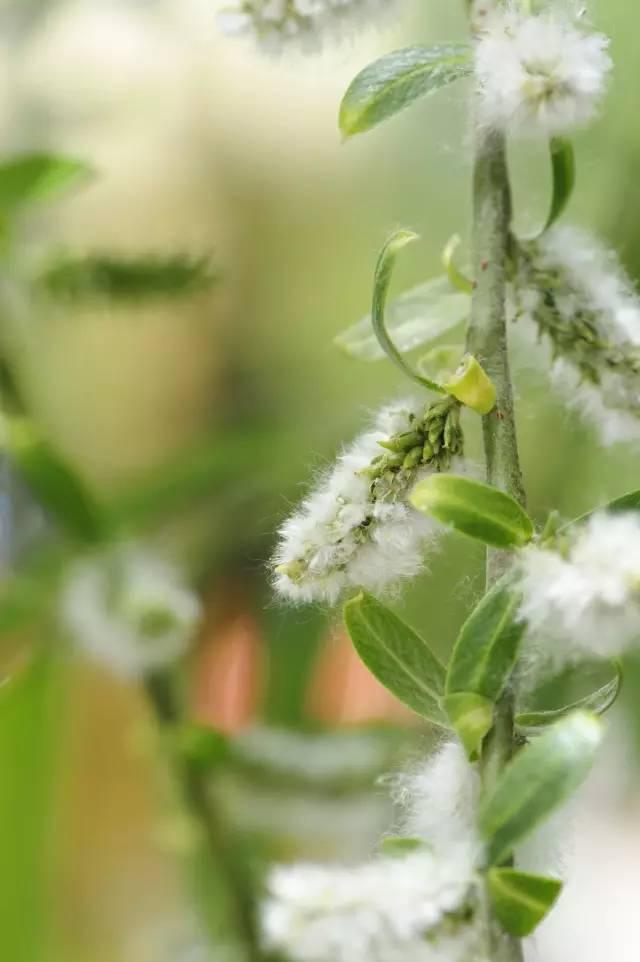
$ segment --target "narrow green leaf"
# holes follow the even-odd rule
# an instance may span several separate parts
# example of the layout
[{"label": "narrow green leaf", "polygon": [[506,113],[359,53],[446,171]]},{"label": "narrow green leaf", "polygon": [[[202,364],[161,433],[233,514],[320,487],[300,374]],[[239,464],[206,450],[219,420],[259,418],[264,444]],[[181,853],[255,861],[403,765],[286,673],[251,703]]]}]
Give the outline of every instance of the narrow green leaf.
[{"label": "narrow green leaf", "polygon": [[479,756],[482,743],[485,737],[493,726],[493,703],[487,699],[477,694],[468,692],[445,695],[442,700],[442,705],[465,749],[469,758],[473,760]]},{"label": "narrow green leaf", "polygon": [[521,734],[530,735],[537,734],[542,729],[577,710],[586,710],[598,715],[606,713],[616,701],[622,686],[622,668],[616,661],[613,665],[616,674],[607,683],[572,703],[559,708],[536,711],[519,712],[515,719],[516,727]]},{"label": "narrow green leaf", "polygon": [[7,421],[9,450],[24,480],[45,509],[50,511],[55,520],[73,536],[88,543],[98,541],[106,535],[106,524],[98,505],[80,477],[37,432],[33,424],[26,419],[16,418]]},{"label": "narrow green leaf", "polygon": [[474,692],[494,702],[498,700],[514,669],[525,628],[525,623],[517,619],[520,597],[513,584],[508,580],[501,580],[481,600],[462,627],[450,659],[446,683],[447,692]]},{"label": "narrow green leaf", "polygon": [[461,243],[460,235],[454,234],[449,240],[445,246],[442,256],[442,262],[448,277],[453,287],[468,295],[472,295],[474,288],[473,282],[460,271],[455,262],[455,254]]},{"label": "narrow green leaf", "polygon": [[346,138],[367,131],[404,109],[417,99],[433,93],[447,85],[472,73],[471,47],[460,44],[450,44],[427,47],[416,46],[395,51],[373,62],[357,75],[348,88],[340,105],[339,126],[342,133]]},{"label": "narrow green leaf", "polygon": [[444,393],[441,386],[414,371],[404,359],[392,341],[385,326],[385,308],[394,265],[397,254],[402,248],[416,239],[418,235],[408,230],[397,230],[386,242],[381,252],[375,269],[372,311],[372,324],[374,333],[381,347],[392,362],[411,379],[429,389],[440,393]]},{"label": "narrow green leaf", "polygon": [[0,164],[0,214],[14,213],[15,209],[25,204],[49,199],[60,193],[89,179],[93,173],[92,168],[82,161],[72,158],[43,153],[34,153],[17,156]]},{"label": "narrow green leaf", "polygon": [[550,211],[544,228],[545,232],[557,221],[564,211],[571,197],[575,185],[576,173],[575,157],[573,147],[570,141],[562,138],[552,138],[550,142],[550,151],[552,171],[552,197]]},{"label": "narrow green leaf", "polygon": [[443,523],[468,536],[489,545],[502,548],[521,547],[532,539],[534,532],[533,523],[522,507],[511,497],[497,488],[469,478],[448,474],[435,474],[416,484],[411,494],[410,501],[417,510],[433,516]]},{"label": "narrow green leaf", "polygon": [[359,656],[375,677],[401,701],[422,716],[443,727],[448,727],[445,716],[439,705],[439,700],[444,692],[445,668],[423,639],[384,605],[365,591],[345,603],[344,612],[345,624]]},{"label": "narrow green leaf", "polygon": [[[405,353],[432,341],[461,324],[468,316],[470,304],[469,296],[452,288],[448,277],[438,277],[404,292],[387,304],[385,314],[385,325],[396,349],[401,353]],[[351,358],[367,361],[381,361],[387,356],[373,330],[371,313],[345,330],[334,339],[334,343]]]},{"label": "narrow green leaf", "polygon": [[591,767],[602,736],[602,727],[596,716],[582,710],[568,716],[545,731],[541,736],[519,751],[500,776],[493,790],[481,802],[479,817],[480,832],[487,844],[487,857],[490,864],[500,864],[508,858],[516,845],[525,838],[576,790],[586,777]]},{"label": "narrow green leaf", "polygon": [[35,281],[40,289],[50,296],[60,300],[77,302],[99,299],[121,302],[144,302],[157,299],[167,299],[187,296],[212,286],[218,278],[208,258],[196,258],[180,254],[164,256],[158,255],[144,255],[128,258],[106,254],[96,254],[81,258],[61,257],[47,267]]},{"label": "narrow green leaf", "polygon": [[402,857],[425,848],[426,846],[424,841],[418,838],[414,838],[399,836],[387,836],[382,839],[379,845],[379,850],[382,855],[393,857]]},{"label": "narrow green leaf", "polygon": [[491,868],[487,874],[488,891],[494,913],[505,931],[520,938],[530,935],[551,910],[558,898],[562,889],[562,882],[552,878],[529,874],[510,868]]}]

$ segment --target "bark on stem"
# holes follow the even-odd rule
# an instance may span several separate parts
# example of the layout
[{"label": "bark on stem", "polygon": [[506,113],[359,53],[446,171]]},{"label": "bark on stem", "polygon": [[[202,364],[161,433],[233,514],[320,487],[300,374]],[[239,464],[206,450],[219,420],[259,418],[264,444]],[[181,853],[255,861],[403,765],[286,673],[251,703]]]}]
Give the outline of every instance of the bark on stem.
[{"label": "bark on stem", "polygon": [[[480,130],[476,134],[473,185],[473,252],[475,287],[466,349],[478,359],[494,382],[497,392],[497,404],[493,412],[482,419],[487,481],[507,492],[524,505],[525,497],[519,460],[507,344],[505,301],[505,283],[510,239],[511,201],[504,139],[501,134]],[[484,743],[480,765],[483,790],[489,790],[512,755],[514,744],[513,699],[508,691],[496,706],[494,726]],[[505,934],[493,917],[486,899],[489,952],[492,962],[522,962],[523,955],[520,941]],[[508,551],[488,549],[486,564],[487,587],[491,586],[509,567],[512,558]]]}]

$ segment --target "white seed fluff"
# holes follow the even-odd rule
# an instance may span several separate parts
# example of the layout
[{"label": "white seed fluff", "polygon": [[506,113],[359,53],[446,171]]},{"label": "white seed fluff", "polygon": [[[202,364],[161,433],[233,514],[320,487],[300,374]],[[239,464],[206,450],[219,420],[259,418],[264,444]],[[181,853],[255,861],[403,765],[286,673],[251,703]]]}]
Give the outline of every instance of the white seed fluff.
[{"label": "white seed fluff", "polygon": [[292,42],[300,44],[304,47],[316,47],[327,35],[340,39],[347,33],[388,13],[393,4],[393,0],[220,0],[218,19],[221,29],[229,35],[252,34],[263,44],[272,49],[278,49],[284,44]]},{"label": "white seed fluff", "polygon": [[121,677],[135,678],[174,661],[186,651],[196,629],[201,613],[201,606],[195,594],[184,584],[179,572],[170,564],[134,546],[121,546],[107,555],[77,562],[72,568],[63,589],[60,604],[60,619],[77,647]]},{"label": "white seed fluff", "polygon": [[[553,352],[552,381],[565,396],[569,405],[588,423],[595,427],[605,444],[640,440],[640,305],[638,294],[615,254],[586,232],[567,227],[554,229],[526,248],[527,259],[519,270],[510,299],[510,311],[514,318],[535,323],[551,340]],[[591,348],[584,336],[591,337]]]},{"label": "white seed fluff", "polygon": [[614,514],[603,512],[594,515],[586,522],[571,531],[567,548],[562,553],[548,548],[528,548],[521,555],[520,566],[523,597],[520,611],[527,624],[532,649],[559,665],[591,657],[614,658],[640,642],[640,521],[634,513]]},{"label": "white seed fluff", "polygon": [[438,748],[435,753],[406,772],[394,778],[394,799],[404,812],[400,825],[402,835],[421,839],[437,854],[444,857],[454,852],[461,863],[467,864],[469,873],[477,861],[481,848],[475,827],[479,785],[479,776],[474,766],[469,763],[462,745],[456,741],[448,741]]},{"label": "white seed fluff", "polygon": [[262,928],[266,947],[281,952],[296,962],[370,962],[374,959],[399,962],[479,962],[476,928],[471,917],[475,906],[474,879],[455,857],[440,859],[425,849],[402,857],[379,857],[367,863],[352,867],[305,864],[275,868],[268,881],[268,897],[262,910]]},{"label": "white seed fluff", "polygon": [[444,529],[436,522],[413,509],[405,500],[409,487],[433,470],[428,467],[406,473],[381,497],[373,498],[371,478],[365,473],[382,451],[379,441],[411,430],[413,417],[422,415],[425,401],[390,405],[378,414],[372,430],[362,435],[339,457],[335,466],[280,529],[280,541],[274,559],[274,581],[276,590],[283,596],[295,602],[323,601],[333,604],[345,590],[354,587],[363,587],[377,592],[404,579],[413,577],[422,569],[425,544]]},{"label": "white seed fluff", "polygon": [[484,22],[476,44],[475,59],[478,111],[481,122],[491,128],[515,131],[525,135],[559,135],[590,121],[596,114],[612,64],[607,50],[609,42],[604,35],[591,31],[572,16],[569,7],[557,8],[526,17],[509,4],[506,9],[496,10]]}]

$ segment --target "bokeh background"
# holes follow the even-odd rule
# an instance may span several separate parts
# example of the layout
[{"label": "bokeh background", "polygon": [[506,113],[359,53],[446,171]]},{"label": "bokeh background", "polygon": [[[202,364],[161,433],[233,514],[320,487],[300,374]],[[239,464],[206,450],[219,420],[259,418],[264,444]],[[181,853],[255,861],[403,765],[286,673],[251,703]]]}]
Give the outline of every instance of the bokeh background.
[{"label": "bokeh background", "polygon": [[[140,476],[158,475],[204,443],[225,460],[226,482],[155,521],[152,535],[181,553],[205,593],[208,615],[189,678],[193,718],[235,733],[247,764],[221,775],[219,790],[231,824],[247,839],[279,858],[368,854],[391,815],[378,775],[429,748],[433,739],[360,668],[332,617],[320,611],[282,609],[270,595],[266,567],[276,528],[310,479],[360,427],[368,409],[407,388],[386,363],[363,365],[344,357],[331,343],[337,333],[367,312],[375,254],[389,231],[401,223],[419,230],[423,241],[404,256],[396,276],[398,291],[437,272],[441,248],[453,231],[467,236],[469,223],[468,90],[456,86],[352,144],[341,144],[336,121],[338,99],[354,73],[378,53],[412,42],[462,37],[461,5],[448,0],[405,0],[385,25],[313,57],[262,55],[253,45],[219,35],[211,0],[5,0],[0,5],[0,126],[3,153],[45,148],[87,158],[99,172],[92,185],[24,221],[25,250],[49,246],[83,251],[211,253],[222,278],[214,290],[177,304],[121,309],[70,309],[35,319],[34,332],[21,356],[21,379],[44,429],[97,490],[115,496]],[[182,885],[179,863],[189,838],[155,747],[152,722],[140,693],[76,658],[19,673],[14,649],[1,657],[0,716],[0,958],[18,962],[211,962]],[[637,962],[640,944],[634,912],[640,882],[640,802],[635,743],[640,741],[640,673],[631,665],[626,689],[612,719],[608,748],[578,805],[562,851],[571,881],[557,911],[536,937],[532,959]],[[578,186],[569,217],[602,233],[618,249],[633,278],[640,278],[640,127],[636,116],[638,11],[624,0],[607,0],[593,14],[611,38],[616,77],[602,119],[577,139]],[[515,337],[515,376],[524,469],[532,512],[541,521],[552,506],[568,518],[640,484],[637,452],[605,448],[554,399]],[[453,536],[407,595],[408,617],[445,656],[480,587],[481,550]],[[518,228],[532,232],[545,216],[549,183],[545,151],[531,144],[512,153]],[[12,481],[16,514],[4,534],[5,564],[30,515],[18,484]],[[480,452],[471,426],[470,453]]]}]

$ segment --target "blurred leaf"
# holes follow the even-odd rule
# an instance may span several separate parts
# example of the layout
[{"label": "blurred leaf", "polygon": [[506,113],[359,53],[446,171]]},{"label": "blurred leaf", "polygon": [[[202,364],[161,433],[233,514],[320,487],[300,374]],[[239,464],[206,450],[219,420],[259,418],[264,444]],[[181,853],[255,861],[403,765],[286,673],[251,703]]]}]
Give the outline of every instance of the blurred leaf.
[{"label": "blurred leaf", "polygon": [[7,420],[9,450],[23,479],[44,508],[48,510],[56,521],[73,536],[87,543],[98,541],[106,535],[106,523],[96,502],[81,478],[38,433],[34,424],[25,418],[13,418]]},{"label": "blurred leaf", "polygon": [[602,735],[602,727],[596,716],[579,710],[558,722],[517,753],[500,775],[495,786],[481,802],[479,814],[479,829],[487,844],[487,856],[490,864],[500,864],[508,858],[517,844],[527,837],[559,806],[566,801],[585,779],[593,763]]},{"label": "blurred leaf", "polygon": [[[409,290],[390,302],[386,309],[385,325],[397,350],[402,353],[408,352],[435,339],[458,325],[467,318],[470,307],[469,297],[453,289],[447,277],[438,277]],[[373,329],[371,313],[337,336],[333,342],[349,356],[359,360],[376,361],[384,359],[386,355],[379,343]]]},{"label": "blurred leaf", "polygon": [[263,717],[268,724],[294,726],[302,723],[305,717],[309,684],[320,646],[328,631],[328,615],[325,609],[308,607],[304,609],[285,609],[266,603],[263,615],[263,627],[268,646],[268,667],[267,688],[263,703]]},{"label": "blurred leaf", "polygon": [[422,716],[443,727],[448,727],[446,719],[439,705],[439,700],[444,691],[445,668],[423,639],[384,605],[365,591],[345,603],[344,612],[346,627],[359,656],[375,677],[400,700]]},{"label": "blurred leaf", "polygon": [[16,208],[28,203],[50,199],[56,195],[87,180],[93,173],[92,168],[82,161],[72,158],[43,153],[34,153],[19,156],[0,164],[0,214],[13,213]]},{"label": "blurred leaf", "polygon": [[390,337],[385,324],[385,311],[387,297],[394,265],[397,254],[402,248],[416,239],[418,235],[408,230],[398,230],[387,240],[381,252],[375,269],[372,314],[372,325],[374,333],[382,349],[389,358],[404,374],[424,387],[442,393],[442,388],[436,383],[414,371],[404,359]]},{"label": "blurred leaf", "polygon": [[521,598],[508,579],[499,582],[484,596],[463,625],[453,650],[449,664],[446,685],[447,693],[462,692],[474,692],[494,702],[498,700],[514,669],[525,628],[525,623],[516,619]]},{"label": "blurred leaf", "polygon": [[488,871],[487,878],[489,895],[494,913],[506,932],[520,938],[530,935],[549,912],[557,900],[562,889],[562,882],[555,879],[521,872],[511,868],[493,868]]},{"label": "blurred leaf", "polygon": [[399,50],[382,57],[369,65],[357,75],[348,88],[341,103],[339,117],[339,128],[346,138],[366,131],[401,111],[417,99],[433,93],[454,81],[470,75],[472,71],[471,47],[460,44],[450,44],[427,47],[412,47]]},{"label": "blurred leaf", "polygon": [[544,228],[545,232],[557,221],[564,211],[571,197],[575,184],[576,172],[574,151],[571,142],[562,138],[553,138],[550,142],[550,148],[552,171],[552,199],[550,211]]},{"label": "blurred leaf", "polygon": [[485,737],[493,726],[493,702],[477,694],[468,692],[462,692],[443,696],[442,705],[465,749],[468,756],[471,760],[475,759],[479,756],[482,743]]},{"label": "blurred leaf", "polygon": [[49,265],[37,279],[38,286],[52,297],[67,301],[81,301],[95,299],[104,299],[112,301],[133,302],[183,297],[212,286],[218,279],[208,258],[194,258],[180,254],[163,256],[151,255],[128,258],[103,254],[95,254],[80,258],[61,258]]},{"label": "blurred leaf", "polygon": [[0,843],[3,870],[0,874],[0,957],[15,962],[33,962],[47,958],[47,938],[51,901],[49,886],[51,867],[50,831],[52,824],[52,776],[61,710],[54,659],[41,653],[26,670],[0,690],[0,810]]},{"label": "blurred leaf", "polygon": [[194,723],[185,723],[170,730],[169,737],[171,748],[184,760],[195,769],[205,771],[210,771],[226,760],[229,754],[229,739],[225,734],[210,727]]},{"label": "blurred leaf", "polygon": [[203,439],[150,470],[134,481],[126,484],[103,504],[103,508],[114,526],[143,527],[170,513],[183,509],[197,499],[215,495],[224,485],[239,485],[264,484],[269,482],[269,466],[285,455],[289,439],[263,430],[252,432],[236,430]]},{"label": "blurred leaf", "polygon": [[419,482],[411,493],[410,502],[417,510],[434,517],[442,523],[453,528],[457,531],[486,544],[501,548],[520,547],[532,540],[534,532],[533,523],[525,511],[513,498],[497,488],[466,477],[449,474],[434,474]]},{"label": "blurred leaf", "polygon": [[620,664],[612,663],[615,673],[609,681],[597,689],[570,703],[559,708],[535,711],[519,712],[515,717],[516,726],[521,733],[529,735],[536,734],[545,727],[555,722],[574,711],[581,709],[589,711],[599,715],[606,713],[616,701],[622,686],[622,670]]},{"label": "blurred leaf", "polygon": [[379,845],[379,850],[382,855],[393,857],[403,857],[414,852],[427,847],[424,841],[418,838],[414,838],[399,836],[385,836],[381,841]]}]

